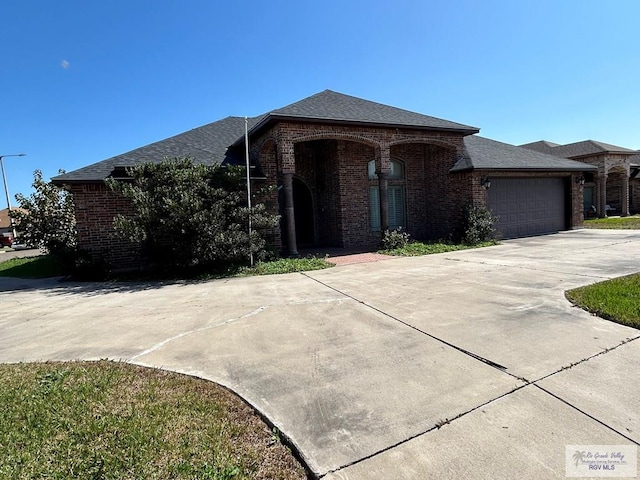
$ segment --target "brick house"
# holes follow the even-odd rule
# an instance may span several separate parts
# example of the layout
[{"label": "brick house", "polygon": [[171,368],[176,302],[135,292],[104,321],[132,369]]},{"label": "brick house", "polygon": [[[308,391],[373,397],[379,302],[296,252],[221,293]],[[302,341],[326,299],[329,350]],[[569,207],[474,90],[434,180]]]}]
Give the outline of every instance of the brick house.
[{"label": "brick house", "polygon": [[569,144],[561,145],[546,141],[539,141],[520,146],[532,150],[582,162],[596,167],[598,171],[585,175],[584,196],[584,211],[589,212],[595,208],[594,214],[600,217],[604,217],[611,213],[623,216],[640,212],[640,152],[621,147],[591,140],[587,140]]},{"label": "brick house", "polygon": [[[272,241],[286,255],[296,255],[301,247],[376,248],[382,231],[401,226],[415,238],[429,240],[454,238],[462,233],[464,207],[471,203],[489,206],[500,218],[496,227],[503,238],[540,234],[581,227],[583,219],[581,177],[597,167],[479,137],[477,128],[326,90],[295,103],[248,120],[252,184],[277,187],[266,201],[280,212],[282,222]],[[189,156],[200,163],[244,164],[244,117],[229,117],[54,178],[53,182],[70,190],[74,194],[80,246],[116,266],[131,265],[137,255],[131,245],[113,235],[112,216],[128,210],[127,202],[106,189],[103,181],[108,177],[120,177],[128,166],[174,156]]]}]

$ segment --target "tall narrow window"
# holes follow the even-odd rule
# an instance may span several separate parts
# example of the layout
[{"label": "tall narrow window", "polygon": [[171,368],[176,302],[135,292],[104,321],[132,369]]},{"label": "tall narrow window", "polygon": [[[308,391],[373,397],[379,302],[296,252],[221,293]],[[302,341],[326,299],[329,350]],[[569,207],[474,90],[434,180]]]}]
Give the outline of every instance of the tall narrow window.
[{"label": "tall narrow window", "polygon": [[[404,167],[402,163],[392,160],[391,163],[391,171],[388,176],[389,184],[387,188],[388,204],[388,215],[389,229],[395,229],[399,227],[404,227],[406,223],[405,204]],[[369,189],[371,228],[374,232],[381,231],[380,205],[379,188],[378,182],[371,182]],[[377,180],[378,178],[375,172],[375,161],[373,160],[368,163],[368,175],[370,180]]]}]

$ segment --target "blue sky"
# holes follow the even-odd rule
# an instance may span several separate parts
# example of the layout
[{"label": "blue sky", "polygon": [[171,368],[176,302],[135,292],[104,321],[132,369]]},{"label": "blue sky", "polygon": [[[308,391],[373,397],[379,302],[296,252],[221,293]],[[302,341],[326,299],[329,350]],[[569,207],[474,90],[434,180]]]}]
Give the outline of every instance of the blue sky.
[{"label": "blue sky", "polygon": [[640,150],[640,37],[638,30],[640,3],[636,0],[488,0],[484,1],[376,0],[269,1],[161,0],[58,1],[22,0],[1,3],[0,82],[0,155],[24,152],[27,158],[5,158],[10,192],[29,194],[33,169],[40,168],[48,179],[61,168],[70,171],[230,115],[253,116],[328,89],[482,128],[481,135],[516,145],[541,139],[562,143],[592,139]]}]

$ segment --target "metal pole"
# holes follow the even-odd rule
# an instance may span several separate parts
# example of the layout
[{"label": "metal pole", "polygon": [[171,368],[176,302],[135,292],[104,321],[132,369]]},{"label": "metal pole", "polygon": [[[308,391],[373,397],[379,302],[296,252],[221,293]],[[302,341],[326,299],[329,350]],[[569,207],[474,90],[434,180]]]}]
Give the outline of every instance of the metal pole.
[{"label": "metal pole", "polygon": [[[3,162],[4,157],[13,157],[17,156],[21,157],[26,155],[23,153],[20,154],[6,155],[0,155],[0,168],[2,172],[3,181],[8,209],[8,213],[12,212],[11,211],[11,207],[10,196],[8,188],[8,185],[6,177],[4,165],[4,160]],[[16,230],[15,230],[13,218],[9,217],[14,241],[16,240],[17,234]]]},{"label": "metal pole", "polygon": [[[248,129],[248,119],[249,118],[245,117],[245,146],[246,168],[247,197],[248,207],[249,212],[248,217],[249,246],[251,250],[251,243],[252,225],[251,214],[252,206],[251,197],[250,174],[249,144]],[[250,266],[253,267],[254,265],[254,260],[253,253],[250,249]]]}]

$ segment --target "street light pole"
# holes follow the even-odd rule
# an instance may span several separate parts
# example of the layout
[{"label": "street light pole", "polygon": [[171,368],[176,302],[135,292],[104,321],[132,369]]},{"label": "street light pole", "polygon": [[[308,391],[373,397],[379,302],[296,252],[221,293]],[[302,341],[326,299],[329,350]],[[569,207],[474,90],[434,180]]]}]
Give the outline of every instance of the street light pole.
[{"label": "street light pole", "polygon": [[13,219],[10,215],[11,210],[10,193],[9,195],[8,185],[5,172],[4,163],[3,161],[4,157],[22,157],[27,154],[21,153],[20,154],[0,155],[0,167],[2,174],[7,203],[9,217],[13,235],[14,242],[17,236],[15,228]]}]

